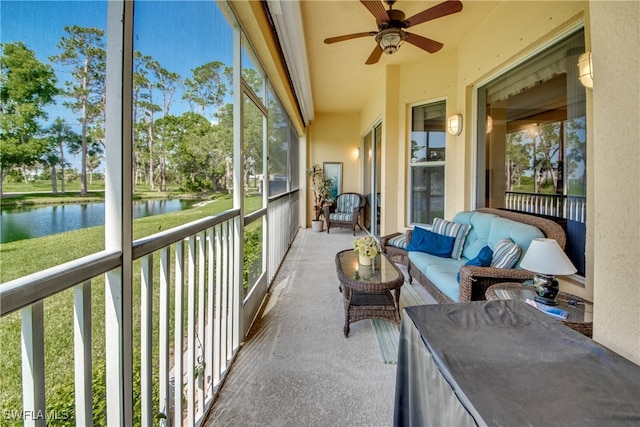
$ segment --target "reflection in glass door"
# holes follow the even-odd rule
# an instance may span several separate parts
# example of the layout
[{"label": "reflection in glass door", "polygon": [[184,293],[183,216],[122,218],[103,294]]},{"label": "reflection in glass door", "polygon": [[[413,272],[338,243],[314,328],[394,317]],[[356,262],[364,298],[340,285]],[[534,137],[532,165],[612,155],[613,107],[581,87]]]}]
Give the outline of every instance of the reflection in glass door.
[{"label": "reflection in glass door", "polygon": [[363,169],[364,173],[363,186],[363,193],[366,200],[366,204],[363,221],[366,229],[374,236],[379,237],[381,208],[381,150],[382,126],[379,122],[370,132],[365,135],[363,142],[364,147]]}]

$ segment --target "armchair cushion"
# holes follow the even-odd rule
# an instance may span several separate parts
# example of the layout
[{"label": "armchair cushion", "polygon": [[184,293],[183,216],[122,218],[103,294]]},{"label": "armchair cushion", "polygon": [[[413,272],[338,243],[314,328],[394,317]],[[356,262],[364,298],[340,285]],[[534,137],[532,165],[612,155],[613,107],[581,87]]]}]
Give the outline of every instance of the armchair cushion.
[{"label": "armchair cushion", "polygon": [[337,221],[348,222],[352,221],[353,217],[353,212],[348,213],[346,212],[334,212],[336,213],[331,213],[329,214],[329,218],[333,221]]},{"label": "armchair cushion", "polygon": [[337,198],[336,213],[348,213],[353,215],[354,209],[359,208],[360,204],[360,196],[356,194],[343,194]]}]

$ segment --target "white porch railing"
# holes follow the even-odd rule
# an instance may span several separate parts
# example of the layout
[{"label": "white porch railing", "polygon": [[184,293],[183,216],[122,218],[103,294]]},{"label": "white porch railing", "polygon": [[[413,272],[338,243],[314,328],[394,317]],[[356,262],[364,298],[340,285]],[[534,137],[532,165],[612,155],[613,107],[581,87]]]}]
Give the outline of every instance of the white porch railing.
[{"label": "white porch railing", "polygon": [[[233,274],[235,265],[240,262],[233,248],[234,229],[240,226],[239,210],[232,210],[135,241],[133,245],[134,259],[140,260],[141,269],[140,282],[141,304],[133,310],[140,310],[140,424],[145,425],[157,424],[156,419],[165,419],[164,423],[174,425],[197,425],[206,413],[240,345],[239,326],[242,304],[240,298],[241,278]],[[104,251],[0,285],[0,317],[18,310],[22,312],[22,356],[23,410],[15,412],[24,419],[24,425],[45,425],[57,416],[46,412],[45,391],[44,301],[55,294],[74,287],[75,420],[77,425],[88,426],[93,424],[93,411],[91,337],[91,287],[96,278],[121,270],[121,253]],[[107,377],[107,387],[123,387],[124,372],[120,378]],[[106,348],[106,359],[121,357],[114,348]],[[158,326],[158,342],[154,342],[154,315]],[[175,305],[172,324],[170,301]],[[153,307],[155,297],[160,301],[156,311]],[[154,363],[154,348],[158,361]],[[170,340],[172,332],[174,337],[172,346]]]},{"label": "white porch railing", "polygon": [[509,192],[505,192],[505,208],[511,210],[557,217],[579,222],[584,223],[586,219],[586,197],[580,196],[572,196],[548,194]]}]

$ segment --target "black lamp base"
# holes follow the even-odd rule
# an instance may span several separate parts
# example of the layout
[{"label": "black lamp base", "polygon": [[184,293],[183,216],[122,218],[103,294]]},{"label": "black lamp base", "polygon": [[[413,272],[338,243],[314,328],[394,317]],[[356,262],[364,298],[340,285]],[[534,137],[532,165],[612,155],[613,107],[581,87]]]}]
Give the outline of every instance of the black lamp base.
[{"label": "black lamp base", "polygon": [[555,298],[559,290],[559,283],[552,275],[536,274],[533,280],[533,285],[537,295],[534,299],[537,302],[547,305],[557,305]]},{"label": "black lamp base", "polygon": [[554,299],[550,299],[538,296],[535,296],[534,299],[537,302],[546,305],[550,306],[554,306],[558,304]]}]

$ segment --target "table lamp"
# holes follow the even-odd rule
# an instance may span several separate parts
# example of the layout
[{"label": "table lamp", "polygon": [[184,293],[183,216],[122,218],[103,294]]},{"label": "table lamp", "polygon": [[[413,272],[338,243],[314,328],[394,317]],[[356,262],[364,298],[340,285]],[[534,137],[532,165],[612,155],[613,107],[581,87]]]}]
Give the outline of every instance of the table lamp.
[{"label": "table lamp", "polygon": [[522,268],[536,273],[533,280],[534,288],[537,294],[535,301],[548,305],[557,305],[555,298],[559,290],[559,285],[557,280],[553,275],[566,275],[575,273],[577,270],[565,253],[554,239],[542,238],[535,238],[531,243],[520,264]]}]

